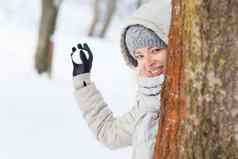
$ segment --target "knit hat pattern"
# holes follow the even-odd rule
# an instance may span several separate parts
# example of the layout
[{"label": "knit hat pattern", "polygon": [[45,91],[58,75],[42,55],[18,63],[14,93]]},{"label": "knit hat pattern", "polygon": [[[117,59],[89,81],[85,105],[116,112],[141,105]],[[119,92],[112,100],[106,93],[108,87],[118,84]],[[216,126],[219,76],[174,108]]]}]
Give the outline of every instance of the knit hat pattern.
[{"label": "knit hat pattern", "polygon": [[141,25],[133,25],[128,28],[126,32],[125,41],[130,54],[131,54],[131,56],[135,58],[135,50],[140,48],[151,47],[156,47],[163,48],[167,47],[166,43],[158,36],[152,30],[148,29]]}]

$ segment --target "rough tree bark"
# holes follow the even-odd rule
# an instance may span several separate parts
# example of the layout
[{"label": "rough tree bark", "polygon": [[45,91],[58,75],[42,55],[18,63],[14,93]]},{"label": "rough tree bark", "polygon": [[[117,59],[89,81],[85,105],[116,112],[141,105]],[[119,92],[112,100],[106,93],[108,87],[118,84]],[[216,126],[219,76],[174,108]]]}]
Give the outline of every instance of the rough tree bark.
[{"label": "rough tree bark", "polygon": [[39,74],[44,73],[48,73],[50,76],[51,72],[53,54],[53,42],[51,38],[55,30],[56,20],[58,12],[58,10],[62,1],[63,0],[60,0],[56,1],[59,3],[54,2],[54,0],[42,0],[41,13],[40,29],[39,31],[38,42],[35,57],[35,67],[37,71]]},{"label": "rough tree bark", "polygon": [[238,159],[238,56],[237,52],[238,48],[238,0],[173,0],[172,19],[171,28],[169,38],[169,49],[167,69],[166,71],[167,77],[162,95],[162,102],[160,126],[158,133],[154,159]]}]

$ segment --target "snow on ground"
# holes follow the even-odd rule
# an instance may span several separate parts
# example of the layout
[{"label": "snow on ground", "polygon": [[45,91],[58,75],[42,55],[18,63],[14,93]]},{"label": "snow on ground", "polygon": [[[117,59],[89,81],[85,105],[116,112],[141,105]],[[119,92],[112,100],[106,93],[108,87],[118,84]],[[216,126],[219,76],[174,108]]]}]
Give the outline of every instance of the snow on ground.
[{"label": "snow on ground", "polygon": [[96,141],[94,137],[88,128],[76,103],[73,95],[72,78],[72,65],[70,59],[70,53],[71,47],[79,42],[88,42],[94,54],[94,60],[92,74],[92,78],[96,83],[115,115],[120,115],[126,112],[134,103],[135,80],[133,74],[125,65],[121,55],[120,56],[119,39],[120,23],[118,19],[114,20],[108,36],[105,40],[88,38],[85,34],[88,25],[91,12],[88,5],[80,6],[79,2],[71,0],[63,3],[58,20],[56,33],[54,37],[55,43],[55,50],[52,79],[50,81],[46,75],[40,76],[35,73],[33,60],[37,39],[40,11],[40,1],[33,1],[13,0],[5,1],[1,0],[0,15],[0,50],[1,54],[0,63],[0,151],[0,159],[78,159],[87,158],[122,159],[130,158],[131,149],[124,149],[113,151],[109,150]]}]

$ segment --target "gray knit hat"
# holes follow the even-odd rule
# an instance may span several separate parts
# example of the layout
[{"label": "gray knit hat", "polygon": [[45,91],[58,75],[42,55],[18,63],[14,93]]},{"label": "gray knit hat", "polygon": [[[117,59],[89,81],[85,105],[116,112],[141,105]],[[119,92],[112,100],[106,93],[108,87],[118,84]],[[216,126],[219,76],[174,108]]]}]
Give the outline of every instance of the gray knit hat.
[{"label": "gray knit hat", "polygon": [[151,30],[141,25],[133,25],[128,28],[126,32],[125,41],[130,54],[135,58],[134,51],[139,48],[150,47],[158,47],[163,48],[167,47],[166,43],[162,40],[161,40],[159,36]]}]

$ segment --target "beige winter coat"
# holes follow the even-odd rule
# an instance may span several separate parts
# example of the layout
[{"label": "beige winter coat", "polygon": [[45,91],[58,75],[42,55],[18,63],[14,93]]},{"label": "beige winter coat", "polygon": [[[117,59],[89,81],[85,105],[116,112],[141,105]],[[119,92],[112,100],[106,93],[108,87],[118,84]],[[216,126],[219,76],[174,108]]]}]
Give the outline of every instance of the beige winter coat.
[{"label": "beige winter coat", "polygon": [[[101,94],[93,82],[90,81],[90,74],[82,74],[74,77],[75,96],[78,104],[89,127],[95,135],[98,141],[102,143],[111,149],[115,149],[121,147],[132,146],[133,150],[132,159],[152,159],[156,140],[156,136],[159,124],[160,108],[160,90],[164,79],[163,75],[157,77],[140,79],[138,82],[138,87],[136,101],[136,105],[127,113],[120,117],[114,117],[106,102],[104,100]],[[129,55],[124,41],[124,37],[125,31],[129,25],[140,24],[151,29],[155,32],[167,43],[168,39],[167,38],[169,28],[170,16],[170,4],[169,0],[156,0],[150,2],[139,9],[129,20],[122,34],[122,39],[121,44],[123,55],[127,63],[130,67],[135,68]],[[83,86],[83,82],[87,83],[86,87]]]}]

